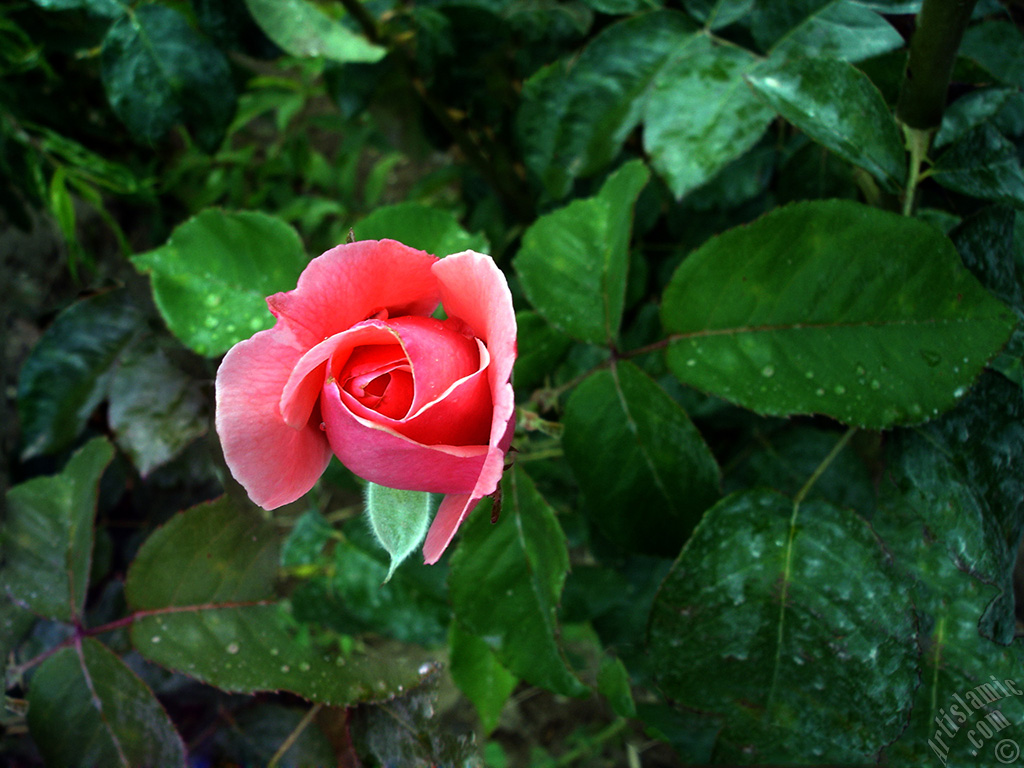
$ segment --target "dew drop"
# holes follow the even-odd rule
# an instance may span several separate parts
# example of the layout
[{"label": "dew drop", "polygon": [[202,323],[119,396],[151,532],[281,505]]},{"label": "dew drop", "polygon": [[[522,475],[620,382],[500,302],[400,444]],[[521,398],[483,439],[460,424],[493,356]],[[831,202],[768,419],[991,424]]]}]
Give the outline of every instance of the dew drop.
[{"label": "dew drop", "polygon": [[239,645],[236,643],[230,643],[226,648],[226,652],[233,655],[239,653]]},{"label": "dew drop", "polygon": [[816,395],[821,396],[825,395],[825,390],[822,388],[818,388],[816,391]]},{"label": "dew drop", "polygon": [[805,377],[809,380],[813,379],[815,375],[813,371],[808,371],[805,373]]},{"label": "dew drop", "polygon": [[271,648],[270,652],[272,656],[276,656],[279,654],[279,650],[276,648]]},{"label": "dew drop", "polygon": [[306,662],[302,662],[299,667],[302,672],[308,672],[310,669],[310,665]]},{"label": "dew drop", "polygon": [[924,349],[920,350],[921,357],[929,367],[937,367],[941,362],[941,357],[939,353],[933,350]]},{"label": "dew drop", "polygon": [[695,366],[697,362],[696,359],[691,358],[686,361],[686,366],[691,367]]},{"label": "dew drop", "polygon": [[879,381],[875,379],[871,381],[870,385],[871,389],[876,390],[880,389],[881,385]]},{"label": "dew drop", "polygon": [[259,317],[255,317],[250,320],[249,325],[250,328],[255,331],[260,330],[263,326],[263,322]]},{"label": "dew drop", "polygon": [[325,422],[321,422],[319,425],[320,430],[322,431],[326,431],[326,426]]},{"label": "dew drop", "polygon": [[966,387],[961,386],[955,389],[953,393],[954,398],[959,399],[963,397],[966,392]]},{"label": "dew drop", "polygon": [[761,371],[761,375],[766,378],[770,378],[774,375],[775,371],[773,367],[767,364]]},{"label": "dew drop", "polygon": [[839,384],[834,387],[835,394],[840,395],[845,394],[846,390],[845,386]]},{"label": "dew drop", "polygon": [[282,665],[280,669],[281,672],[286,673],[290,672],[290,667],[287,665]]},{"label": "dew drop", "polygon": [[159,636],[154,636],[151,638],[151,642],[155,644],[161,642],[161,637]]},{"label": "dew drop", "polygon": [[216,327],[220,321],[216,317],[212,316],[206,316],[204,320],[204,324],[206,327],[211,329]]},{"label": "dew drop", "polygon": [[428,674],[432,671],[432,666],[428,663],[424,663],[419,667],[418,672],[419,676],[424,676]]},{"label": "dew drop", "polygon": [[855,370],[858,376],[863,376],[866,374],[866,370],[863,365],[858,363]]}]

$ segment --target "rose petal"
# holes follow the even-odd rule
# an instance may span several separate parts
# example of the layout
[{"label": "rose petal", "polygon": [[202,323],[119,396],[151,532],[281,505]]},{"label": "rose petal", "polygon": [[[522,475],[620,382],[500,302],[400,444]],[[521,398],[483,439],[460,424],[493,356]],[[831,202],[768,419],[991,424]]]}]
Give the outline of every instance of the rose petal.
[{"label": "rose petal", "polygon": [[427,534],[423,548],[424,560],[427,565],[436,563],[447,547],[464,518],[468,515],[471,507],[475,505],[479,498],[475,498],[470,494],[448,494],[443,499]]},{"label": "rose petal", "polygon": [[337,371],[343,366],[352,350],[361,345],[391,345],[399,343],[398,335],[381,321],[370,320],[320,342],[303,354],[295,364],[280,394],[280,412],[285,422],[291,426],[297,427],[307,422],[321,392],[326,377],[325,364],[329,358]]},{"label": "rose petal", "polygon": [[307,492],[322,474],[331,458],[330,446],[319,426],[319,419],[300,423],[299,429],[288,426],[283,420],[280,409],[281,395],[294,367],[303,354],[303,350],[283,342],[281,336],[272,329],[258,333],[251,338],[236,345],[227,353],[218,370],[216,381],[216,429],[220,437],[225,459],[232,474],[242,485],[255,503],[268,510],[293,501]]},{"label": "rose petal", "polygon": [[447,325],[436,319],[427,317],[399,317],[388,320],[388,325],[398,333],[412,366],[416,389],[413,403],[410,413],[416,413],[451,388],[452,384],[476,372],[480,366],[480,355],[476,340],[454,331]]},{"label": "rose petal", "polygon": [[308,348],[385,310],[392,317],[403,315],[430,315],[438,305],[439,297],[436,280],[429,269],[437,261],[435,257],[392,240],[353,242],[337,246],[311,261],[302,273],[294,290],[273,295],[267,301],[282,330],[292,334],[298,343]]},{"label": "rose petal", "polygon": [[381,423],[381,416],[372,421],[357,415],[342,400],[343,396],[336,381],[330,380],[324,386],[320,402],[327,436],[333,451],[346,466],[357,475],[371,482],[398,489],[427,491],[439,493],[467,492],[474,487],[481,473],[488,446],[422,445],[398,434]]}]

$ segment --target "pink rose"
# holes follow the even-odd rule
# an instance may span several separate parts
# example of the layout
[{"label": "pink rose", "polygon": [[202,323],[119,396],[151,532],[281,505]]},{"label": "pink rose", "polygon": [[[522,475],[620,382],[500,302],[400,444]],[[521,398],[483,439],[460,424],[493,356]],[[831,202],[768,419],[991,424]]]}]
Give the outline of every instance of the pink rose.
[{"label": "pink rose", "polygon": [[[276,326],[234,346],[224,358],[216,377],[216,426],[230,470],[256,504],[269,510],[299,498],[313,486],[334,454],[353,472],[369,481],[393,488],[446,494],[423,544],[426,563],[436,562],[475,503],[497,490],[514,427],[514,402],[510,378],[516,353],[516,325],[510,292],[503,274],[488,256],[468,251],[440,259],[391,240],[358,242],[335,247],[309,263],[294,289],[267,298]],[[446,320],[431,316],[441,304]]]}]

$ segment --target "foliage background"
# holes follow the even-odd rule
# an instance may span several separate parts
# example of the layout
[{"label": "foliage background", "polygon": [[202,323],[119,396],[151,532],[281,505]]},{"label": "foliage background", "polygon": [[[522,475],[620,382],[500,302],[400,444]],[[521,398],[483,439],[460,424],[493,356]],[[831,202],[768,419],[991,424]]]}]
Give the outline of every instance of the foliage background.
[{"label": "foliage background", "polygon": [[[0,7],[0,183],[5,407],[0,638],[7,683],[1,748],[9,765],[672,765],[698,763],[990,764],[1017,760],[1024,687],[1013,580],[1024,502],[1022,397],[1024,52],[1015,4],[831,0],[590,0],[374,2],[289,0],[17,0]],[[482,504],[439,566],[406,561],[383,587],[388,561],[362,515],[361,482],[336,463],[308,497],[271,514],[254,509],[226,471],[212,427],[212,383],[220,354],[271,322],[263,297],[290,288],[308,259],[347,237],[391,238],[442,256],[469,248],[489,252],[510,279],[519,315],[518,428],[497,522]]]}]

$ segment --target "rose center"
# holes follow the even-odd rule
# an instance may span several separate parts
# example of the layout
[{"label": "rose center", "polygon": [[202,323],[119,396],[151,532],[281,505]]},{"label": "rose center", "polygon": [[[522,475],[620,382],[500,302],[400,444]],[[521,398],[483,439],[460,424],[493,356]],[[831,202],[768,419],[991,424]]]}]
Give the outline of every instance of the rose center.
[{"label": "rose center", "polygon": [[361,346],[353,351],[339,378],[343,389],[364,406],[392,419],[401,419],[407,415],[412,404],[414,390],[410,364],[400,345]]}]

